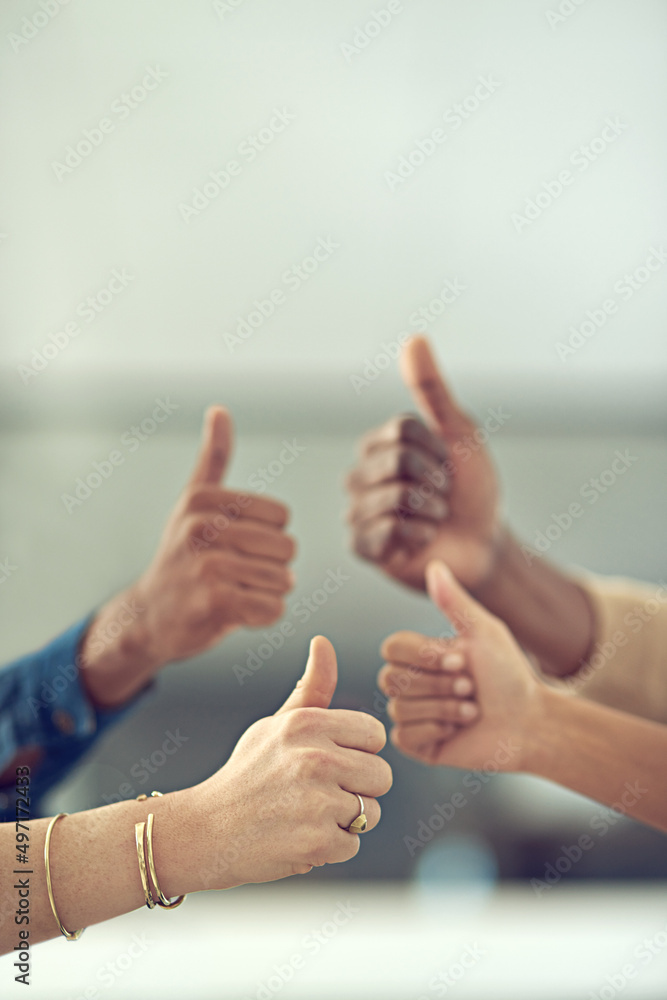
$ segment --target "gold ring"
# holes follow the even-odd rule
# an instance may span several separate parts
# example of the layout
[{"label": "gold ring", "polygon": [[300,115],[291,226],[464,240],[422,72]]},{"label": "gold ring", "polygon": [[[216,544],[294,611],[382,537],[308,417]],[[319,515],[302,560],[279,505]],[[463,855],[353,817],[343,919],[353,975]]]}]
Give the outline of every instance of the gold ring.
[{"label": "gold ring", "polygon": [[358,815],[348,827],[347,831],[353,834],[359,834],[364,832],[367,828],[367,818],[364,811],[364,805],[362,797],[358,793],[354,793],[358,799],[360,806],[360,812]]}]

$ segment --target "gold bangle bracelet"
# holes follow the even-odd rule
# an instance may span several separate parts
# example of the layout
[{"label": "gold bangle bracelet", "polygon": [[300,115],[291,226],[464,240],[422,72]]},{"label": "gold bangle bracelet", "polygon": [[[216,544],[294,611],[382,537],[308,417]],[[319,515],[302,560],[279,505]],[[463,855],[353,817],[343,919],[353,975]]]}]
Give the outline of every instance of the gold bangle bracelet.
[{"label": "gold bangle bracelet", "polygon": [[56,824],[60,819],[69,815],[68,813],[60,813],[53,818],[49,824],[46,835],[44,851],[44,856],[47,888],[49,899],[53,914],[62,935],[69,941],[75,941],[79,939],[84,932],[85,928],[70,933],[63,925],[58,914],[54,897],[52,883],[50,865],[50,844],[52,832]]},{"label": "gold bangle bracelet", "polygon": [[156,903],[163,908],[170,909],[176,908],[182,904],[187,895],[176,896],[171,902],[161,891],[157,877],[154,859],[152,837],[154,814],[150,813],[147,820],[146,839],[148,862],[149,869],[154,889],[157,895]]},{"label": "gold bangle bracelet", "polygon": [[[181,905],[187,895],[179,896],[170,901],[162,892],[159,885],[155,864],[152,839],[154,818],[154,813],[149,813],[147,819],[147,823],[140,823],[135,825],[135,832],[142,882],[147,906],[152,909],[156,905],[166,909],[174,909]],[[148,879],[146,871],[146,856],[148,863],[148,868],[152,882],[152,888],[148,883]],[[150,797],[162,797],[162,793],[153,790]],[[137,797],[137,801],[145,801],[148,797],[145,793]],[[157,897],[153,896],[153,889]]]},{"label": "gold bangle bracelet", "polygon": [[152,895],[148,880],[144,843],[144,839],[146,822],[135,823],[135,837],[141,880],[144,894],[145,904],[149,909],[154,909],[156,902]]}]

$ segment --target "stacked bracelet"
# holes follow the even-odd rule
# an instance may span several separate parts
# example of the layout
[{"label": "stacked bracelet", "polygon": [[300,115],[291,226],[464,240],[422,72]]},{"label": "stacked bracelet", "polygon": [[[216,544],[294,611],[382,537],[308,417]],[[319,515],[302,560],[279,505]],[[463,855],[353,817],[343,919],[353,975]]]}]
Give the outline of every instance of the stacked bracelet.
[{"label": "stacked bracelet", "polygon": [[[154,814],[149,813],[146,822],[135,823],[135,837],[140,873],[146,906],[151,910],[157,905],[166,909],[173,909],[179,906],[185,900],[186,895],[179,896],[170,901],[164,894],[160,888],[157,876],[153,850],[152,836],[153,832]],[[137,797],[138,802],[148,799],[147,795],[143,794]],[[153,791],[150,797],[161,797],[161,792]]]}]

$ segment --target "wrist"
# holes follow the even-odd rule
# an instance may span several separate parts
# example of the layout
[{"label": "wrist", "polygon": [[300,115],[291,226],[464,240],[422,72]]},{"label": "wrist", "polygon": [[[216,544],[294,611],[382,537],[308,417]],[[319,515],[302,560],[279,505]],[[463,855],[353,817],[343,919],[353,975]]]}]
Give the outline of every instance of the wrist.
[{"label": "wrist", "polygon": [[95,706],[112,708],[121,705],[141,689],[162,665],[152,646],[146,617],[147,605],[141,600],[138,590],[133,587],[118,595],[101,609],[91,624],[81,643],[82,683]]},{"label": "wrist", "polygon": [[157,803],[154,809],[156,813],[154,844],[159,871],[161,888],[169,898],[213,888],[207,881],[209,845],[206,836],[206,821],[197,792],[201,786],[195,786],[171,793],[150,803]]},{"label": "wrist", "polygon": [[567,701],[571,696],[555,689],[542,682],[537,685],[531,710],[529,714],[525,731],[525,744],[521,770],[532,775],[549,779],[553,771],[553,763],[564,751],[565,722],[567,718]]},{"label": "wrist", "polygon": [[225,797],[219,783],[220,771],[214,776],[197,785],[173,794],[174,810],[172,828],[178,831],[175,841],[173,866],[178,885],[186,886],[178,889],[178,893],[229,889],[243,882],[234,870],[245,848],[240,841],[241,830],[228,820],[224,806]]},{"label": "wrist", "polygon": [[512,553],[517,544],[506,525],[499,522],[493,530],[491,537],[488,543],[488,558],[486,570],[479,577],[474,586],[467,588],[474,598],[487,607],[495,603],[494,596],[503,589],[512,563]]}]

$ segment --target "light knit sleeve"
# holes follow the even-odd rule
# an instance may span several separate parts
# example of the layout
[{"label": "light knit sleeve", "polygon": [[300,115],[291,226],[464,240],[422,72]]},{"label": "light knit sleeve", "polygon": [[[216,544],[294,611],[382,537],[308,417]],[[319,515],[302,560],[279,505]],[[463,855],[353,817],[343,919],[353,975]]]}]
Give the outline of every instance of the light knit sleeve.
[{"label": "light knit sleeve", "polygon": [[572,692],[606,705],[655,721],[667,724],[667,583],[653,585],[627,579],[577,575],[577,581],[590,600],[594,616],[594,642],[588,659],[575,674],[556,683],[558,687],[564,686]]}]

